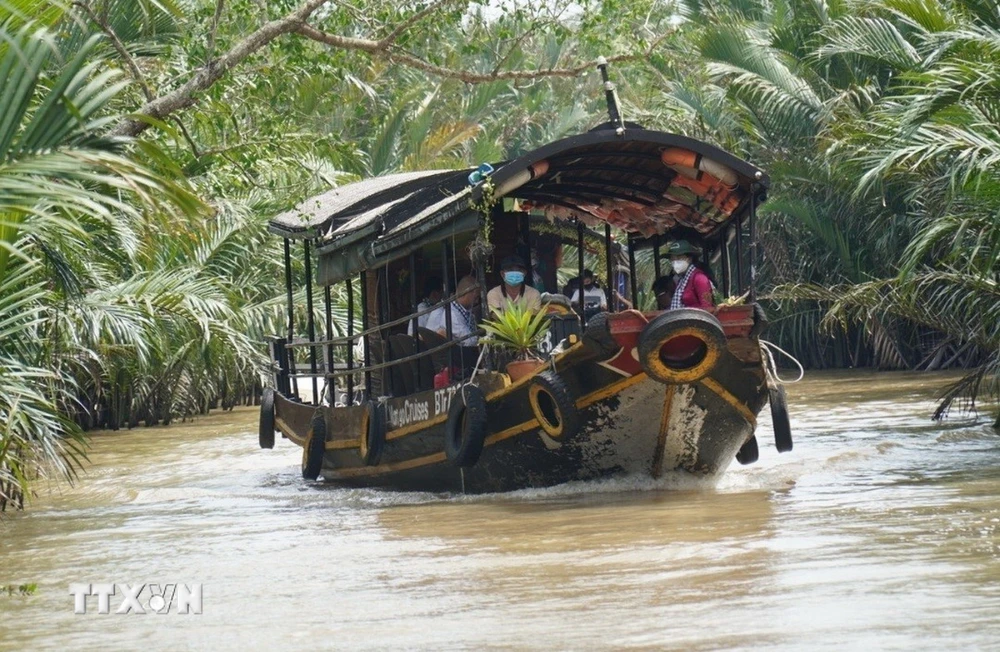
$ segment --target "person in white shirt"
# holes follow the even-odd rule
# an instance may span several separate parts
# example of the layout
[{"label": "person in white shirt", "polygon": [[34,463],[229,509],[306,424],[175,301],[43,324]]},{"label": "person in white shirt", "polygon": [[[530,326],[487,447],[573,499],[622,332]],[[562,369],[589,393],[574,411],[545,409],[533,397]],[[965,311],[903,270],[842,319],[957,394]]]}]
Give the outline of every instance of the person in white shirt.
[{"label": "person in white shirt", "polygon": [[[607,299],[606,294],[603,289],[596,287],[594,283],[594,273],[590,270],[585,270],[583,277],[583,310],[588,315],[607,310]],[[580,291],[578,287],[573,294],[571,301],[576,307],[580,307]]]},{"label": "person in white shirt", "polygon": [[[427,277],[424,287],[423,298],[417,307],[417,312],[421,312],[428,309],[441,301],[443,294],[443,285],[440,277],[436,276]],[[418,328],[428,328],[428,323],[433,313],[432,311],[422,315],[417,318],[417,324]],[[408,335],[414,335],[413,328],[413,321],[408,321],[407,332]]]},{"label": "person in white shirt", "polygon": [[[456,299],[445,307],[440,308],[432,313],[427,325],[428,329],[436,332],[443,337],[448,337],[446,315],[445,309],[450,310],[451,316],[452,339],[459,339],[475,333],[477,329],[476,319],[472,312],[479,298],[478,284],[474,278],[469,275],[459,280],[456,293]],[[475,346],[479,343],[476,336],[462,341],[461,346]]]},{"label": "person in white shirt", "polygon": [[527,268],[522,258],[516,255],[512,255],[505,258],[501,264],[501,273],[502,283],[488,292],[487,297],[487,302],[490,312],[498,313],[504,310],[510,305],[522,299],[529,310],[536,311],[541,308],[541,295],[539,291],[525,282]]}]

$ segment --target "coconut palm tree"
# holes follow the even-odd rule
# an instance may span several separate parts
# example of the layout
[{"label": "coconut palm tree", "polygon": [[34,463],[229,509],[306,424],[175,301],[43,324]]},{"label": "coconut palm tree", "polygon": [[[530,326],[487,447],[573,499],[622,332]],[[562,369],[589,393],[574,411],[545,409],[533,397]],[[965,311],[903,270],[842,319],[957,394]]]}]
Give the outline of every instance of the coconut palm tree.
[{"label": "coconut palm tree", "polygon": [[[0,509],[12,501],[20,506],[35,476],[56,473],[70,478],[82,451],[77,427],[60,410],[75,401],[74,381],[51,362],[53,356],[86,357],[78,350],[66,352],[66,332],[52,319],[73,297],[70,291],[79,279],[66,259],[108,236],[128,234],[130,222],[140,219],[144,209],[153,209],[175,214],[196,210],[200,203],[182,187],[159,176],[128,155],[123,141],[101,137],[109,121],[106,106],[123,87],[118,77],[92,56],[99,40],[90,38],[72,52],[63,51],[57,38],[47,30],[28,23],[13,31],[0,27],[5,46],[0,63],[0,322],[0,495]],[[119,315],[118,327],[123,334],[130,334],[138,322]]]}]

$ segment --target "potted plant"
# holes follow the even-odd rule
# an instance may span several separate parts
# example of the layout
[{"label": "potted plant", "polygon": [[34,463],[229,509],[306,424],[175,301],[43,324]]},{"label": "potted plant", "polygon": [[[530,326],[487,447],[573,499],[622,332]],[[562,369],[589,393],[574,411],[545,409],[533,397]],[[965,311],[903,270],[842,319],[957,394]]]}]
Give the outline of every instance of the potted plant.
[{"label": "potted plant", "polygon": [[528,375],[545,364],[538,355],[540,343],[544,340],[549,328],[549,321],[544,310],[534,312],[528,309],[524,301],[517,301],[502,311],[493,313],[492,317],[484,321],[481,325],[488,335],[487,343],[512,351],[515,359],[507,364],[507,372],[513,382]]}]

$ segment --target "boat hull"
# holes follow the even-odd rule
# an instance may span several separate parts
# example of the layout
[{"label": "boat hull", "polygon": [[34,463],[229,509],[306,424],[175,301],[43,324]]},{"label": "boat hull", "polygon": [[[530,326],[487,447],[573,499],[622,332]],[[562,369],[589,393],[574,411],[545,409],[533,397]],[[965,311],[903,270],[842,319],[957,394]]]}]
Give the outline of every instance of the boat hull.
[{"label": "boat hull", "polygon": [[488,374],[477,382],[485,392],[489,425],[482,453],[475,465],[461,469],[450,462],[444,452],[446,414],[459,385],[386,401],[388,425],[384,450],[377,465],[365,466],[359,454],[364,409],[360,407],[336,408],[306,406],[278,397],[276,422],[285,435],[303,445],[311,418],[322,413],[328,438],[321,473],[325,481],[353,487],[377,487],[407,491],[484,493],[500,492],[622,475],[644,474],[655,477],[677,469],[706,477],[723,473],[755,431],[756,417],[768,398],[760,358],[741,359],[726,349],[708,377],[687,384],[664,384],[649,377],[619,352],[609,356],[581,343],[554,359],[554,370],[569,389],[580,415],[580,430],[556,440],[545,433],[529,407],[528,394],[533,376],[510,386],[501,374]]}]

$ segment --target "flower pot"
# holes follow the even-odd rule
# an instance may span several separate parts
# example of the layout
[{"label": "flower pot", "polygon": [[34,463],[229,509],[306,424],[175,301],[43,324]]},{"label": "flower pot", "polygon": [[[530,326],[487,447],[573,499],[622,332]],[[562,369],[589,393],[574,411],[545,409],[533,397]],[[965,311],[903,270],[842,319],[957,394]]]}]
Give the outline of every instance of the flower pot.
[{"label": "flower pot", "polygon": [[509,362],[506,366],[507,373],[510,377],[512,382],[516,382],[520,379],[530,375],[539,369],[545,366],[546,362],[536,359],[517,361]]}]

